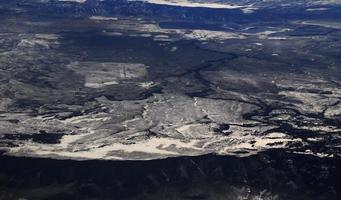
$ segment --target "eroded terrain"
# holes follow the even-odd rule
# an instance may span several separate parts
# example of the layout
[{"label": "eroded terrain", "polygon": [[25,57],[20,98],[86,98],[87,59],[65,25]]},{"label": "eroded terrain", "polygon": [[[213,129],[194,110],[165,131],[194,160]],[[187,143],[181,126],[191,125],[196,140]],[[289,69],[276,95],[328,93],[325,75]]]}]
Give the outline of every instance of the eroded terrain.
[{"label": "eroded terrain", "polygon": [[270,149],[279,149],[300,154],[309,154],[321,157],[339,157],[341,144],[341,89],[340,46],[341,29],[338,22],[295,20],[286,22],[262,22],[211,24],[195,25],[178,21],[168,21],[120,16],[95,16],[72,18],[33,18],[18,8],[15,14],[1,18],[0,37],[0,96],[0,148],[5,154],[19,156],[82,159],[139,160],[210,154],[246,156]]}]

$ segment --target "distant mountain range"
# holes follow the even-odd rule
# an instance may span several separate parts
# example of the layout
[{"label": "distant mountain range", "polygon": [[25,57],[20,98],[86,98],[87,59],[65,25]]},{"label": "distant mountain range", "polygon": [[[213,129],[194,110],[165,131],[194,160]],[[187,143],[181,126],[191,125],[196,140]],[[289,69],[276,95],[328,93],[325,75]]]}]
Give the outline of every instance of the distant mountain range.
[{"label": "distant mountain range", "polygon": [[[341,4],[341,0],[300,0],[296,1],[288,0],[127,0],[130,1],[139,1],[146,2],[151,4],[170,5],[174,6],[191,7],[196,7],[219,8],[227,8],[231,9],[243,7],[252,7],[256,8],[267,7],[275,7],[279,6],[283,7],[300,6],[321,6],[336,5]],[[106,1],[113,1],[111,0],[57,0],[57,1],[83,3],[97,1],[101,2]],[[43,1],[54,1],[56,0],[40,0]]]},{"label": "distant mountain range", "polygon": [[16,12],[33,12],[30,14],[52,15],[65,17],[69,16],[73,17],[102,15],[107,16],[119,15],[124,16],[136,16],[165,20],[169,19],[180,20],[203,21],[207,22],[222,23],[230,21],[237,21],[246,22],[258,20],[265,21],[270,21],[277,20],[281,21],[292,20],[309,20],[313,19],[318,20],[326,20],[339,21],[341,18],[341,0],[336,0],[330,1],[324,0],[320,1],[304,0],[295,1],[283,0],[225,0],[221,1],[205,0],[196,0],[192,1],[188,0],[96,0],[11,0],[13,1],[0,0],[0,9],[5,10],[11,10],[16,9]]}]

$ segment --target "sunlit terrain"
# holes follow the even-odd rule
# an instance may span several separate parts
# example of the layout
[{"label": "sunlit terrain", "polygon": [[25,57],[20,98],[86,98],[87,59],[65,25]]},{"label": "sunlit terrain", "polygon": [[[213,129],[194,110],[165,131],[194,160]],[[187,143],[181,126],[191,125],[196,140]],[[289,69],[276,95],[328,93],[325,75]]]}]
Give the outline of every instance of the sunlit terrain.
[{"label": "sunlit terrain", "polygon": [[[254,0],[232,1],[186,1],[150,0],[144,1],[100,0],[19,0],[7,1],[1,0],[0,8],[0,155],[0,199],[233,199],[339,199],[341,189],[338,181],[340,177],[341,131],[341,1],[260,1]],[[63,171],[63,165],[69,170]]]}]

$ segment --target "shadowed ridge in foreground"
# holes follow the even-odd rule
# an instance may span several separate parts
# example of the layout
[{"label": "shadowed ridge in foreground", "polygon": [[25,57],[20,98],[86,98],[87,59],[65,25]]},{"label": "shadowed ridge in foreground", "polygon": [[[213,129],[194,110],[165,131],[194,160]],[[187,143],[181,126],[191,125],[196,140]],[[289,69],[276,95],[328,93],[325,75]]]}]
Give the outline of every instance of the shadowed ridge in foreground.
[{"label": "shadowed ridge in foreground", "polygon": [[230,156],[223,156],[207,155],[195,157],[184,157],[147,161],[84,161],[58,160],[38,158],[23,158],[2,156],[0,170],[0,198],[5,199],[15,199],[19,198],[36,199],[90,199],[96,197],[96,199],[236,199],[240,198],[253,199],[259,198],[266,199],[339,199],[341,186],[339,181],[341,177],[341,159],[320,158],[311,156],[293,154],[280,151],[269,151],[252,156],[241,158]]}]

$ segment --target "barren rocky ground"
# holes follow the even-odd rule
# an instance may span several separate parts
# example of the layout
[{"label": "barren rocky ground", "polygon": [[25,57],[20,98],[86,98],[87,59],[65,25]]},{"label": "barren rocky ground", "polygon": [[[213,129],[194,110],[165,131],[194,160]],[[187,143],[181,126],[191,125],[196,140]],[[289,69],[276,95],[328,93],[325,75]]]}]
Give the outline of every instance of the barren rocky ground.
[{"label": "barren rocky ground", "polygon": [[[179,7],[162,2],[120,2],[107,9],[107,2],[19,1],[9,2],[0,1],[0,132],[0,148],[4,163],[11,163],[12,156],[72,160],[138,160],[142,161],[177,157],[190,156],[200,156],[210,154],[248,160],[261,159],[270,152],[281,152],[281,155],[317,159],[318,167],[328,160],[333,163],[331,168],[338,166],[340,160],[341,130],[341,22],[329,16],[338,14],[335,3],[307,4],[304,13],[279,20],[275,17],[257,21],[271,13],[277,13],[276,7],[267,10],[262,3],[250,5],[247,1],[228,9],[226,18],[221,9],[215,10],[216,4],[209,4],[208,8]],[[326,12],[330,9],[325,18],[318,19],[313,12]],[[260,199],[275,198],[273,194],[262,193]],[[210,13],[217,18],[200,19]],[[281,6],[277,14],[285,13]],[[337,190],[333,184],[333,199]],[[235,17],[230,12],[246,18]],[[143,9],[138,11],[140,5]]]}]

